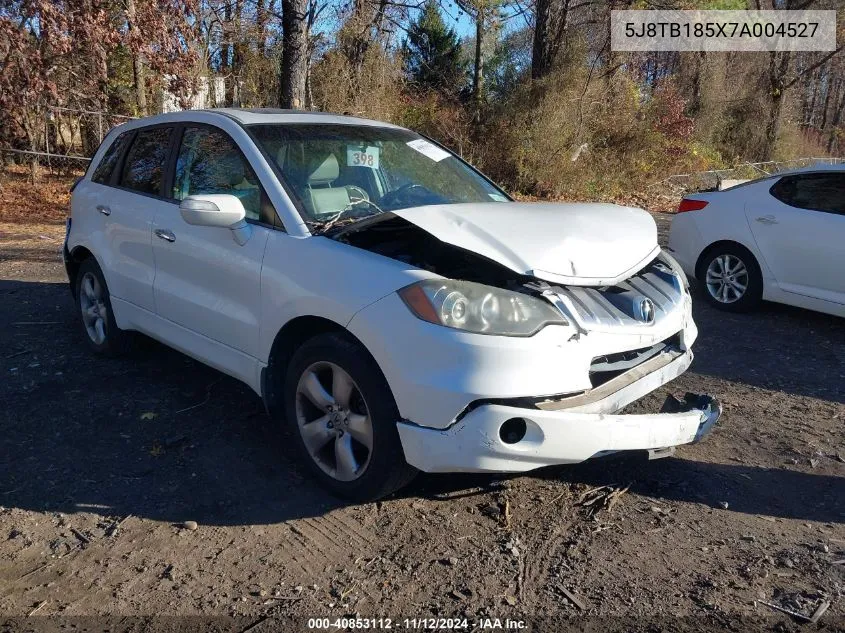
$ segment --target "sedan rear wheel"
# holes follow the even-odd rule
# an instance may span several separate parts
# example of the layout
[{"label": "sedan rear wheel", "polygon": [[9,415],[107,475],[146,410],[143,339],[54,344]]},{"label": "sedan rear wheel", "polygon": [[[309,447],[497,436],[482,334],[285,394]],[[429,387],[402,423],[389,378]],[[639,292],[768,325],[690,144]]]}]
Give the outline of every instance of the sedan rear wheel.
[{"label": "sedan rear wheel", "polygon": [[706,272],[706,282],[707,290],[716,301],[727,304],[736,302],[743,297],[748,287],[748,271],[743,261],[731,254],[722,254],[712,260]]},{"label": "sedan rear wheel", "polygon": [[701,283],[705,298],[713,305],[723,310],[737,312],[745,312],[754,309],[762,300],[763,282],[759,266],[753,254],[744,247],[735,243],[720,243],[713,246],[703,254],[699,262],[697,277]]}]

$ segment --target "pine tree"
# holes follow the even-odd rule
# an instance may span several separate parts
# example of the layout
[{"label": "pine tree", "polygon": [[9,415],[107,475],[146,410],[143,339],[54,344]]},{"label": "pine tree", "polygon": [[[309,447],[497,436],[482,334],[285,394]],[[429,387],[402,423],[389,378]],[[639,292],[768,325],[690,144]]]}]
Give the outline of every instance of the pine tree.
[{"label": "pine tree", "polygon": [[436,0],[427,0],[418,18],[411,23],[404,45],[405,70],[413,82],[419,86],[457,94],[466,84],[467,62],[461,54],[461,44],[455,30],[447,27],[442,17]]}]

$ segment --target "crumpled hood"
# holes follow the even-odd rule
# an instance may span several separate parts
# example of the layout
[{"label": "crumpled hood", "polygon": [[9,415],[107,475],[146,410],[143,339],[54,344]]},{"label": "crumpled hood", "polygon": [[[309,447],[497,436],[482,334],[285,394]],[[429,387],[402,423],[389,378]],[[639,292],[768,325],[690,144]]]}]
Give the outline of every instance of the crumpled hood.
[{"label": "crumpled hood", "polygon": [[520,274],[532,276],[555,283],[574,285],[612,285],[634,273],[656,256],[659,251],[655,222],[647,212],[641,209],[598,203],[531,203],[509,202],[436,205],[397,210],[392,212],[430,233],[442,241],[471,251],[495,261]]}]

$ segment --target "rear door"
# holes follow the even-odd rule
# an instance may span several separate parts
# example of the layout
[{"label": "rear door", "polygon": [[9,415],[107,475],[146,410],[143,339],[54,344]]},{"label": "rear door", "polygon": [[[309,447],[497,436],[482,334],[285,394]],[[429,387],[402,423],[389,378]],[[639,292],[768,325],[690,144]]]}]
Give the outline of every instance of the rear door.
[{"label": "rear door", "polygon": [[746,214],[757,245],[780,288],[787,292],[845,304],[845,246],[845,172],[814,172],[785,176],[774,183],[768,193],[747,199]]},{"label": "rear door", "polygon": [[111,261],[107,263],[110,294],[151,312],[155,311],[153,284],[155,273],[151,236],[153,220],[160,210],[174,206],[163,197],[164,174],[174,130],[172,124],[139,129],[135,131],[120,163],[111,178],[111,185],[107,198],[101,198],[97,208],[105,220],[105,236]]},{"label": "rear door", "polygon": [[[93,170],[90,179],[84,178],[78,181],[72,189],[71,205],[72,227],[76,236],[85,236],[84,245],[94,252],[102,267],[113,296],[120,283],[116,278],[113,282],[111,272],[113,259],[110,245],[106,239],[106,232],[111,230],[111,209],[114,191],[113,184],[118,175],[120,161],[135,132],[131,130],[119,134],[114,138],[107,138],[108,144],[102,154]],[[151,262],[152,255],[150,249],[149,258]]]},{"label": "rear door", "polygon": [[[222,129],[209,125],[187,124],[181,130],[174,163],[170,196],[173,202],[157,214],[153,231],[153,247],[156,263],[154,294],[159,316],[222,344],[254,357],[258,356],[260,301],[260,275],[264,251],[275,213],[254,171],[232,138]],[[244,205],[252,233],[246,244],[239,245],[228,228],[208,227],[189,225],[181,217],[177,203],[190,194],[234,194]]]}]

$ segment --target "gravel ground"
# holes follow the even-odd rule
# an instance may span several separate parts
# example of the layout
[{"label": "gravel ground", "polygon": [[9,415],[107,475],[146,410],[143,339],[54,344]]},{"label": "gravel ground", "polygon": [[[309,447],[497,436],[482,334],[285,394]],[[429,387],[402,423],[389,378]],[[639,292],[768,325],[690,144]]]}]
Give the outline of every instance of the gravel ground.
[{"label": "gravel ground", "polygon": [[[707,392],[721,399],[726,411],[716,431],[702,444],[680,448],[675,457],[652,462],[626,455],[511,477],[452,475],[422,476],[397,496],[379,503],[347,506],[324,493],[298,465],[290,438],[264,414],[260,400],[245,386],[147,339],[130,358],[111,361],[92,357],[84,345],[58,256],[62,225],[1,225],[0,233],[0,615],[238,616],[243,630],[271,616],[388,616],[393,618],[446,616],[527,618],[534,624],[562,617],[605,616],[604,627],[636,621],[649,631],[655,622],[728,625],[737,619],[785,631],[796,625],[760,601],[810,614],[826,600],[832,605],[815,628],[841,630],[845,616],[845,320],[770,304],[753,315],[726,315],[697,300],[694,311],[701,333],[692,370],[642,403],[656,409],[668,393]],[[656,216],[664,230],[669,218]]]}]

